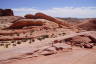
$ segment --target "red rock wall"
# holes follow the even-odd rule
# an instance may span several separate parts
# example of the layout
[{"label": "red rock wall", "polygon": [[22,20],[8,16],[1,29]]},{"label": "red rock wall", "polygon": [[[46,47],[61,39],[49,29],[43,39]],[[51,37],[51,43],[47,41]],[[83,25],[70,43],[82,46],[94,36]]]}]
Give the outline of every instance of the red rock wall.
[{"label": "red rock wall", "polygon": [[13,10],[9,9],[0,9],[0,16],[14,16]]}]

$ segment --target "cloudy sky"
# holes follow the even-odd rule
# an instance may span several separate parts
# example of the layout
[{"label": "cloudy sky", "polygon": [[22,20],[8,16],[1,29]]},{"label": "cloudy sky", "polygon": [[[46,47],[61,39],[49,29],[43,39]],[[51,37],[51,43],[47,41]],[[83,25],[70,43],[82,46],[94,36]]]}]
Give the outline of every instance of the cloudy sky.
[{"label": "cloudy sky", "polygon": [[3,9],[8,8],[10,8],[14,10],[15,14],[15,15],[19,15],[23,16],[23,15],[31,13],[34,14],[38,12],[42,12],[49,15],[57,17],[69,17],[84,18],[94,18],[92,17],[96,18],[96,0],[0,0],[0,8],[5,8]]}]

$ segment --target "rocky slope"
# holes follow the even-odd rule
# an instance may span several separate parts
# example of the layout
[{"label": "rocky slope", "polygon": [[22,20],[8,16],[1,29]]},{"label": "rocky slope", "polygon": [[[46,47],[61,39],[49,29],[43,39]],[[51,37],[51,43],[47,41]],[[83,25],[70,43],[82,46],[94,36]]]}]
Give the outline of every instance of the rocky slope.
[{"label": "rocky slope", "polygon": [[[27,59],[31,58],[41,58],[41,56],[45,56],[46,58],[51,55],[54,56],[54,55],[63,53],[68,52],[72,52],[74,48],[74,47],[82,49],[84,48],[93,49],[96,44],[96,33],[95,28],[96,30],[95,22],[96,24],[95,19],[87,19],[86,21],[78,23],[71,21],[73,22],[67,20],[63,20],[59,18],[59,19],[45,14],[43,13],[37,13],[34,15],[30,14],[26,14],[24,17],[16,16],[12,16],[12,12],[8,12],[7,11],[5,16],[4,14],[5,12],[1,12],[1,10],[0,9],[0,15],[1,13],[0,20],[0,64],[8,64],[12,63],[15,64],[16,62],[13,60],[23,59],[19,61],[21,61],[27,58]],[[76,58],[77,57],[80,52],[75,54],[77,54]],[[19,63],[18,64],[24,63],[23,62]],[[2,10],[2,11],[6,11],[4,10]],[[94,56],[93,54],[92,56]],[[68,57],[70,57],[69,55]],[[52,63],[54,64],[54,62]],[[72,23],[74,24],[71,24]],[[54,60],[54,57],[53,58]],[[64,61],[65,63],[65,60]]]},{"label": "rocky slope", "polygon": [[93,19],[89,19],[77,25],[79,27],[85,30],[92,31],[96,31],[96,19],[95,18]]}]

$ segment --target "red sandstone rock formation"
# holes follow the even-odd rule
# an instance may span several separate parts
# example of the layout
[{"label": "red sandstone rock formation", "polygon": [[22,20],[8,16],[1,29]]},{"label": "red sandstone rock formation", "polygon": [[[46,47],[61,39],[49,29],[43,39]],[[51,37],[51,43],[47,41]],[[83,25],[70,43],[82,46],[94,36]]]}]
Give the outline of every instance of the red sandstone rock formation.
[{"label": "red sandstone rock formation", "polygon": [[41,26],[43,26],[41,27],[45,29],[50,28],[58,28],[59,27],[57,23],[53,22],[43,19],[22,19],[12,24],[9,28],[21,28],[25,27],[28,28],[28,26],[38,26],[36,27]]},{"label": "red sandstone rock formation", "polygon": [[34,19],[34,15],[30,14],[26,14],[24,17],[27,19]]},{"label": "red sandstone rock formation", "polygon": [[0,16],[14,16],[13,10],[9,9],[4,9],[6,10],[0,9]]},{"label": "red sandstone rock formation", "polygon": [[34,20],[30,19],[22,19],[12,24],[9,28],[10,28],[14,29],[13,28],[15,29],[18,28],[16,29],[21,28],[28,26],[42,26],[43,24],[43,22],[41,21],[37,21],[35,22]]},{"label": "red sandstone rock formation", "polygon": [[46,20],[52,21],[59,24],[60,25],[66,26],[69,27],[70,25],[66,22],[62,20],[52,17],[42,13],[36,13],[35,16],[35,18],[40,19],[48,19]]},{"label": "red sandstone rock formation", "polygon": [[14,16],[13,11],[14,10],[9,9],[5,9],[4,11],[4,15],[7,16]]},{"label": "red sandstone rock formation", "polygon": [[0,16],[3,16],[3,9],[0,9]]},{"label": "red sandstone rock formation", "polygon": [[90,19],[88,20],[83,22],[78,25],[77,26],[85,30],[94,31],[95,30],[96,32],[96,19]]},{"label": "red sandstone rock formation", "polygon": [[92,41],[89,37],[85,36],[75,36],[77,37],[73,37],[71,41],[78,43],[85,43],[83,42],[88,43]]}]

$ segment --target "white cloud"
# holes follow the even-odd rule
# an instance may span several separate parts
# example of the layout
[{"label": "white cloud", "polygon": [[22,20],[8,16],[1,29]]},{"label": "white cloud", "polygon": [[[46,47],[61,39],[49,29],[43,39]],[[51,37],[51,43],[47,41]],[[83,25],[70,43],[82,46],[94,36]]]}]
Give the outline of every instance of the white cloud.
[{"label": "white cloud", "polygon": [[38,12],[42,12],[49,15],[57,17],[76,17],[81,18],[85,18],[89,17],[87,18],[92,17],[96,17],[96,7],[79,7],[81,8],[77,7],[78,8],[72,7],[66,7],[62,8],[54,8],[42,10],[31,8],[14,8],[13,10],[15,11],[15,15],[22,15],[22,16],[26,14],[30,13],[34,14]]}]

